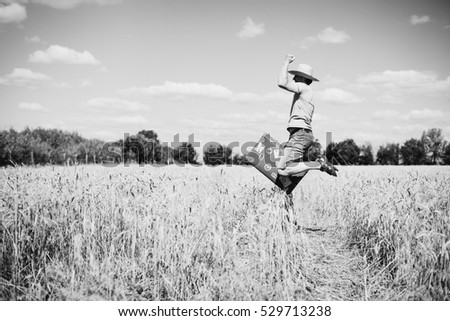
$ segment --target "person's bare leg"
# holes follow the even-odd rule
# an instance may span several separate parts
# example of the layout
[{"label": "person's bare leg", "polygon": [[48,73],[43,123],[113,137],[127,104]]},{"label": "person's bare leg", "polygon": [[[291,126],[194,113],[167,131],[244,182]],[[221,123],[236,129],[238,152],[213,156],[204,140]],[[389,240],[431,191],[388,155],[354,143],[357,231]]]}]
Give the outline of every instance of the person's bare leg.
[{"label": "person's bare leg", "polygon": [[323,158],[318,158],[318,160],[313,162],[307,162],[293,163],[284,168],[278,168],[278,174],[284,176],[295,176],[310,170],[320,170],[325,172],[331,175],[336,177],[338,169],[335,166],[328,162]]},{"label": "person's bare leg", "polygon": [[282,169],[278,169],[278,173],[281,175],[286,176],[292,176],[311,170],[319,170],[321,169],[321,165],[319,162],[315,161],[313,162],[302,162],[288,165],[286,168]]}]

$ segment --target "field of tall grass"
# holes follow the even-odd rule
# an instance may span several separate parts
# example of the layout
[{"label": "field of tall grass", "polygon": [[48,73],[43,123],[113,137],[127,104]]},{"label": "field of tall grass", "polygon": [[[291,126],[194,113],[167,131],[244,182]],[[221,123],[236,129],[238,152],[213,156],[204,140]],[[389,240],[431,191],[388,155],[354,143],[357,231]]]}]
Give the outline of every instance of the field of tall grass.
[{"label": "field of tall grass", "polygon": [[21,167],[4,169],[0,176],[0,266],[0,297],[6,300],[450,300],[450,167],[341,167],[337,179],[315,170],[309,173],[289,198],[252,167],[140,167],[136,166],[111,168],[95,166],[51,167],[33,168]]}]

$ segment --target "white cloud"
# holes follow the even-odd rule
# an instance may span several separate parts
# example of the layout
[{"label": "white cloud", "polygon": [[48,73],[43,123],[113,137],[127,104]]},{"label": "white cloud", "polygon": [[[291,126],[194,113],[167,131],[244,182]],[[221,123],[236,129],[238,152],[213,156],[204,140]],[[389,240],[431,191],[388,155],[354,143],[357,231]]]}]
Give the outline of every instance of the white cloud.
[{"label": "white cloud", "polygon": [[251,18],[247,17],[243,22],[243,26],[242,30],[237,33],[236,35],[241,39],[253,38],[264,34],[265,32],[264,24],[255,24]]},{"label": "white cloud", "polygon": [[37,36],[32,36],[34,37],[26,37],[25,40],[27,43],[33,43],[44,44],[46,43]]},{"label": "white cloud", "polygon": [[29,69],[23,68],[14,68],[14,70],[9,74],[3,77],[0,77],[0,84],[6,85],[10,85],[25,86],[33,87],[39,84],[49,84],[52,79],[48,76],[42,73],[35,72]]},{"label": "white cloud", "polygon": [[382,72],[374,72],[367,75],[359,78],[358,81],[364,83],[385,83],[390,84],[405,85],[417,83],[421,83],[434,80],[435,76],[433,74],[424,72],[420,72],[413,70],[407,70],[395,71],[387,70]]},{"label": "white cloud", "polygon": [[402,103],[402,99],[397,95],[387,94],[387,93],[378,97],[377,100],[383,103],[394,104],[398,104]]},{"label": "white cloud", "polygon": [[20,4],[16,3],[12,3],[8,5],[2,5],[0,2],[0,23],[9,23],[13,22],[17,23],[22,21],[26,19],[27,17],[26,8]]},{"label": "white cloud", "polygon": [[323,43],[336,44],[344,43],[350,40],[352,38],[344,31],[340,31],[336,30],[331,27],[328,27],[322,31],[317,35],[317,39],[321,42]]},{"label": "white cloud", "polygon": [[423,124],[409,124],[407,125],[397,125],[393,127],[393,132],[398,135],[402,135],[406,137],[416,137],[422,133],[423,131],[427,129],[427,126]]},{"label": "white cloud", "polygon": [[12,73],[7,76],[8,77],[12,79],[21,80],[28,80],[33,81],[31,80],[38,81],[46,81],[51,79],[52,78],[44,74],[38,72],[34,72],[29,69],[23,68],[15,68]]},{"label": "white cloud", "polygon": [[144,87],[134,87],[121,91],[122,93],[132,95],[160,96],[179,97],[183,97],[188,96],[221,99],[228,99],[232,98],[233,93],[227,88],[221,85],[211,84],[202,84],[193,82],[185,83],[179,83],[167,81],[162,85]]},{"label": "white cloud", "polygon": [[418,120],[431,119],[439,119],[444,117],[444,113],[440,110],[433,110],[426,108],[427,109],[419,110],[412,110],[407,116],[408,119]]},{"label": "white cloud", "polygon": [[444,126],[442,133],[444,137],[449,137],[450,135],[450,126],[446,126],[445,128]]},{"label": "white cloud", "polygon": [[37,103],[23,102],[19,104],[19,109],[30,111],[45,112],[49,112],[49,109],[45,107],[40,104]]},{"label": "white cloud", "polygon": [[377,133],[359,132],[355,132],[357,133],[352,133],[351,137],[356,141],[358,142],[362,142],[364,144],[369,143],[377,145],[389,140],[389,139],[390,138],[383,134]]},{"label": "white cloud", "polygon": [[94,84],[93,83],[90,79],[84,79],[80,81],[79,86],[79,87],[83,88],[90,87]]},{"label": "white cloud", "polygon": [[89,109],[93,109],[99,111],[138,111],[149,110],[151,109],[147,106],[138,102],[125,100],[111,97],[99,97],[101,98],[96,98],[88,100],[85,104]]},{"label": "white cloud", "polygon": [[167,97],[170,99],[179,99],[189,97],[191,97],[229,100],[229,101],[234,103],[249,104],[278,103],[289,103],[292,98],[292,94],[283,91],[271,92],[264,94],[258,94],[246,92],[242,93],[233,93],[231,90],[224,86],[215,84],[202,84],[194,82],[180,83],[167,81],[162,85],[144,87],[133,87],[119,91],[122,93],[135,96],[143,95],[141,96]]},{"label": "white cloud", "polygon": [[344,31],[338,31],[331,27],[327,27],[316,35],[305,38],[301,43],[301,47],[305,49],[309,48],[311,44],[318,42],[324,44],[341,44],[347,42],[352,38]]},{"label": "white cloud", "polygon": [[379,110],[373,113],[372,116],[375,119],[385,120],[394,118],[398,118],[400,115],[400,113],[398,111],[389,109],[385,109],[383,110]]},{"label": "white cloud", "polygon": [[359,103],[363,101],[363,99],[351,93],[338,88],[327,88],[327,89],[319,91],[316,92],[316,95],[317,99],[322,101],[329,102],[336,104],[342,104]]},{"label": "white cloud", "polygon": [[101,117],[100,120],[101,120],[108,123],[123,124],[144,124],[148,123],[148,120],[142,116],[110,116],[106,117]]},{"label": "white cloud", "polygon": [[35,63],[43,63],[47,64],[56,63],[71,64],[82,65],[84,64],[97,65],[101,63],[89,52],[85,51],[81,53],[69,48],[57,45],[51,45],[47,50],[43,51],[36,51],[30,55],[28,61]]},{"label": "white cloud", "polygon": [[314,112],[313,119],[313,121],[320,121],[318,122],[326,121],[330,119],[330,118],[331,117],[325,116],[316,112]]},{"label": "white cloud", "polygon": [[31,2],[45,5],[58,9],[71,9],[76,7],[81,4],[91,4],[104,5],[117,4],[122,2],[122,0],[31,0]]},{"label": "white cloud", "polygon": [[440,94],[447,94],[450,90],[450,77],[448,77],[444,80],[439,80],[437,74],[432,71],[423,71],[407,70],[395,71],[387,70],[382,72],[374,72],[362,77],[357,80],[359,84],[368,84],[377,86],[381,89],[391,91],[387,94],[394,94],[409,93],[433,95]]},{"label": "white cloud", "polygon": [[321,83],[326,85],[327,86],[339,86],[347,84],[347,81],[328,74],[322,77],[321,77],[320,81]]},{"label": "white cloud", "polygon": [[96,131],[88,132],[83,132],[84,134],[83,136],[87,138],[99,139],[107,142],[108,141],[117,141],[120,136],[117,135],[112,132],[105,130],[100,130]]},{"label": "white cloud", "polygon": [[260,124],[266,122],[272,123],[275,121],[287,121],[286,113],[282,112],[278,112],[271,110],[267,110],[269,111],[250,113],[232,113],[223,115],[221,118],[235,122],[255,123]]},{"label": "white cloud", "polygon": [[430,17],[426,15],[421,16],[413,15],[412,15],[409,20],[410,24],[415,25],[422,24],[426,23],[430,21]]},{"label": "white cloud", "polygon": [[63,89],[68,89],[73,88],[73,85],[70,84],[66,82],[57,83],[55,82],[51,84],[54,88]]},{"label": "white cloud", "polygon": [[[211,84],[189,83],[178,83],[167,81],[162,85],[144,87],[133,87],[126,89],[120,91],[121,93],[136,96],[168,97],[170,99],[179,99],[189,97],[216,99],[220,99],[227,100],[233,103],[240,104],[272,104],[276,103],[283,104],[289,104],[292,99],[292,94],[284,91],[271,92],[264,94],[258,94],[246,92],[242,93],[234,93],[229,89],[221,85]],[[338,88],[329,88],[315,93],[319,100],[330,102],[337,104],[360,103],[363,99],[351,93]]]},{"label": "white cloud", "polygon": [[223,139],[224,136],[229,135],[231,131],[235,133],[246,129],[240,122],[228,120],[207,119],[203,118],[197,118],[195,119],[182,119],[178,122],[181,124],[181,128],[186,129],[195,129],[196,136],[200,140],[200,136],[207,137],[209,141],[212,138],[216,138]]},{"label": "white cloud", "polygon": [[13,86],[22,86],[26,87],[30,89],[34,89],[38,86],[48,86],[61,89],[73,88],[70,84],[62,82],[62,83],[55,82],[51,77],[45,74],[33,71],[29,69],[25,68],[15,68],[11,73],[0,78],[0,85]]},{"label": "white cloud", "polygon": [[292,99],[292,94],[285,91],[278,91],[276,92],[271,92],[266,94],[242,93],[233,94],[232,101],[236,103],[254,104],[269,103],[289,103]]}]

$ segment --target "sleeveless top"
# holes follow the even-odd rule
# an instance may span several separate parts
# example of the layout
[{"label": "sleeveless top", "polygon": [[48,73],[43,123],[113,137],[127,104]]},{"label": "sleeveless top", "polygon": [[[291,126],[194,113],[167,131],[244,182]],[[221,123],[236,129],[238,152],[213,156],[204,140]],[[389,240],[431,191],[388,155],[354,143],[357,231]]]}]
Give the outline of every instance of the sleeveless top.
[{"label": "sleeveless top", "polygon": [[313,101],[306,100],[300,93],[295,93],[294,95],[292,104],[290,112],[290,116],[287,128],[303,128],[307,129],[312,130],[311,124],[314,111],[314,105]]}]

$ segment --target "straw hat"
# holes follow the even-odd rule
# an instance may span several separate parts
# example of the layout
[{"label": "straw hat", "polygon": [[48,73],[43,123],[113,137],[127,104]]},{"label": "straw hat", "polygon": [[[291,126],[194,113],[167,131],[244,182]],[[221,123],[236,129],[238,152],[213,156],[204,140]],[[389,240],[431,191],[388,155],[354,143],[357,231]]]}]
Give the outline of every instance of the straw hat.
[{"label": "straw hat", "polygon": [[288,72],[294,75],[298,75],[311,80],[315,81],[319,81],[319,80],[313,77],[313,68],[310,66],[306,64],[300,64],[295,68],[288,71]]}]

